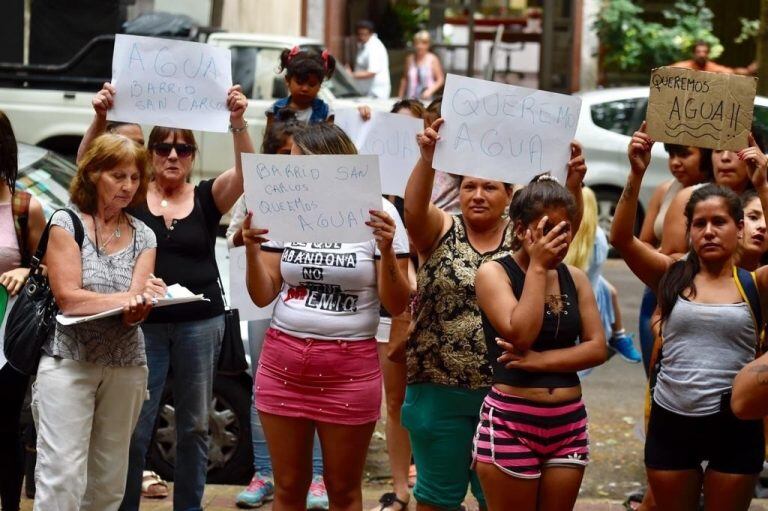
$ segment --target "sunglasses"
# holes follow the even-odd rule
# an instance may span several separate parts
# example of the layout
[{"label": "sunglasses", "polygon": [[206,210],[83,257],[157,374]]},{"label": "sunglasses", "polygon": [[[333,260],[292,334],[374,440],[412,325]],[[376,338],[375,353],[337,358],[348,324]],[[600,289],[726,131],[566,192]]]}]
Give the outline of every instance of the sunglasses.
[{"label": "sunglasses", "polygon": [[173,149],[179,158],[185,158],[190,157],[196,150],[196,145],[181,143],[182,144],[162,143],[153,144],[152,150],[158,155],[162,157],[168,157]]}]

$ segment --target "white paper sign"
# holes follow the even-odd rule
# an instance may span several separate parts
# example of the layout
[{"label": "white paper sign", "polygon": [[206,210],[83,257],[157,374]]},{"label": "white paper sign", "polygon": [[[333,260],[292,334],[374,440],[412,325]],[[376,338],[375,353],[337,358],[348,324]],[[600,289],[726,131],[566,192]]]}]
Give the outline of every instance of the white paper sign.
[{"label": "white paper sign", "polygon": [[228,128],[229,112],[226,105],[227,91],[232,86],[231,69],[231,54],[229,49],[194,42],[116,34],[112,65],[112,83],[117,90],[113,108],[108,111],[108,119],[119,121],[205,131],[226,132]]},{"label": "white paper sign", "polygon": [[239,314],[241,321],[251,321],[267,319],[271,319],[275,301],[266,307],[259,307],[254,304],[249,295],[246,284],[246,254],[245,247],[235,247],[229,250],[229,271],[230,299],[231,307],[239,309]]},{"label": "white paper sign", "polygon": [[382,185],[382,193],[403,197],[408,179],[419,156],[419,148],[415,137],[423,128],[423,121],[409,116],[383,112],[373,112],[369,121],[362,121],[358,111],[354,109],[343,109],[336,112],[335,123],[347,133],[355,144],[360,154],[378,154]]},{"label": "white paper sign", "polygon": [[359,242],[373,239],[372,229],[364,223],[370,219],[369,209],[381,209],[381,188],[378,163],[378,157],[370,155],[267,155],[250,153],[242,155],[244,171],[245,202],[248,209],[255,214],[251,224],[269,229],[268,239],[286,242]]},{"label": "white paper sign", "polygon": [[526,184],[535,176],[543,172],[549,172],[562,183],[566,175],[566,165],[570,158],[570,145],[577,127],[581,103],[581,98],[449,74],[446,81],[440,115],[446,120],[440,130],[441,141],[437,143],[433,164],[436,169],[447,172],[481,177],[518,184]]}]

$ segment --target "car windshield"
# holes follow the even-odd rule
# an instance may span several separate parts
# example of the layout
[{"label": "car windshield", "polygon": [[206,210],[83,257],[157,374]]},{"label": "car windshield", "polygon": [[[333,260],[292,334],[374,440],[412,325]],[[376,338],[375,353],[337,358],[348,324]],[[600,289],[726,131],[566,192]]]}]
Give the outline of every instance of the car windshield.
[{"label": "car windshield", "polygon": [[[69,185],[76,172],[75,166],[71,162],[47,151],[42,158],[37,158],[30,162],[24,162],[24,166],[19,169],[19,174],[17,178],[17,187],[22,190],[27,191],[40,201],[43,207],[44,213],[47,219],[56,209],[66,206],[69,200]],[[20,148],[20,160],[24,160],[21,156],[25,149]]]}]

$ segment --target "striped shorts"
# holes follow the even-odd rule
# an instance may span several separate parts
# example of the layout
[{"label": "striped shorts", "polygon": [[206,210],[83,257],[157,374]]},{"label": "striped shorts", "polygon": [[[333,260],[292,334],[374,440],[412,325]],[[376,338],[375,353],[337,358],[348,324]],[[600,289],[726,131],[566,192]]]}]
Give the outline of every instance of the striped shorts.
[{"label": "striped shorts", "polygon": [[493,387],[483,403],[474,441],[473,461],[492,464],[511,476],[523,478],[539,478],[543,467],[552,466],[585,466],[589,460],[589,454],[586,410],[581,398],[559,403],[540,403],[503,393]]}]

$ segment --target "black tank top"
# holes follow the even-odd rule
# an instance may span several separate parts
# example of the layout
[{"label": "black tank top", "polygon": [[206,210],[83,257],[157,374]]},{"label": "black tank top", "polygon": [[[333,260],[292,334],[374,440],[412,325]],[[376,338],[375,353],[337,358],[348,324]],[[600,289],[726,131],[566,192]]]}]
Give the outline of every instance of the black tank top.
[{"label": "black tank top", "polygon": [[[544,317],[541,331],[530,348],[535,351],[544,351],[571,347],[576,344],[581,328],[576,287],[571,275],[566,265],[561,263],[556,268],[560,290],[560,296],[549,295],[546,299]],[[497,358],[503,354],[503,350],[496,344],[495,339],[500,336],[483,312],[482,317],[483,327],[489,359],[493,373],[493,382],[528,388],[560,388],[577,386],[580,382],[576,372],[531,372],[519,369],[508,369],[501,363],[497,362]],[[505,270],[510,280],[515,297],[519,300],[524,286],[525,273],[510,255],[496,260]]]}]

